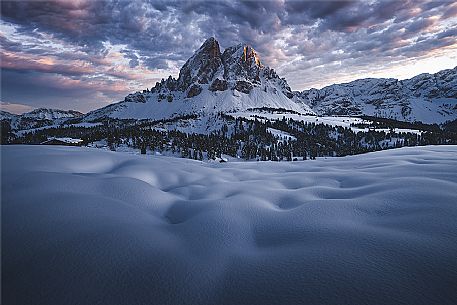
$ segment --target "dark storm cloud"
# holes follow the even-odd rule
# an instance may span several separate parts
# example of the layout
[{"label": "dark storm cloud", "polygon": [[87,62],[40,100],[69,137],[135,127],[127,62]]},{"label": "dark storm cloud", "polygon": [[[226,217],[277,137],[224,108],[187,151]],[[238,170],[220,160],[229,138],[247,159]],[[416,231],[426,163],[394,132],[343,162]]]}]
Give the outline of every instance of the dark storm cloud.
[{"label": "dark storm cloud", "polygon": [[[20,31],[29,32],[38,29],[61,39],[77,45],[90,54],[101,54],[105,51],[104,40],[116,44],[126,44],[129,50],[135,50],[140,57],[153,57],[148,62],[148,68],[165,68],[164,62],[157,59],[158,55],[175,52],[184,62],[207,36],[216,36],[227,46],[242,40],[253,44],[261,51],[268,51],[268,47],[255,44],[262,41],[262,35],[276,35],[285,27],[290,26],[316,25],[316,30],[311,34],[318,35],[323,31],[352,32],[365,27],[373,27],[395,18],[404,18],[411,15],[415,9],[427,11],[441,7],[453,7],[451,2],[438,2],[398,1],[389,1],[366,2],[356,1],[289,1],[284,3],[280,1],[187,1],[137,2],[125,1],[107,2],[103,1],[61,2],[2,2],[2,14],[5,19],[18,25]],[[420,19],[406,29],[415,32],[429,21]],[[130,53],[125,52],[126,57],[130,59],[132,67],[136,67],[139,63],[137,58],[131,58]],[[318,37],[306,37],[313,40]],[[153,67],[155,61],[159,66]]]},{"label": "dark storm cloud", "polygon": [[[348,72],[353,67],[382,67],[384,63],[410,56],[423,56],[437,48],[455,45],[457,6],[453,1],[380,0],[376,1],[139,1],[88,1],[56,1],[48,2],[26,1],[1,1],[2,21],[14,27],[16,36],[28,37],[26,43],[1,35],[3,67],[14,72],[18,82],[28,72],[36,79],[43,79],[52,74],[79,80],[90,79],[89,75],[97,75],[102,90],[112,84],[113,78],[134,82],[129,88],[124,86],[125,94],[133,86],[143,85],[149,87],[150,83],[140,83],[138,79],[148,71],[152,73],[167,72],[176,76],[179,66],[185,62],[207,37],[215,35],[223,48],[241,42],[250,43],[260,53],[263,63],[271,65],[287,78],[293,87],[297,89],[309,86],[314,78],[327,77],[330,84],[335,65],[343,65]],[[323,66],[319,75],[312,75],[318,66]]]},{"label": "dark storm cloud", "polygon": [[125,57],[129,59],[129,66],[130,68],[134,68],[138,66],[139,64],[139,58],[133,51],[129,50],[122,50],[121,53],[123,53]]},{"label": "dark storm cloud", "polygon": [[68,76],[75,76],[84,75],[90,73],[91,71],[72,66],[66,65],[53,65],[52,67],[45,65],[38,64],[34,62],[22,61],[24,60],[18,61],[15,57],[2,56],[2,70],[14,70],[20,72],[30,72],[51,73],[55,73]]},{"label": "dark storm cloud", "polygon": [[451,18],[452,17],[456,17],[457,15],[457,3],[454,3],[454,5],[447,7],[444,12],[442,16],[443,19]]},{"label": "dark storm cloud", "polygon": [[161,69],[168,69],[169,67],[169,66],[166,60],[162,57],[146,57],[143,59],[143,63],[149,68],[154,69],[154,68]]},{"label": "dark storm cloud", "polygon": [[410,33],[417,33],[428,28],[436,22],[431,18],[420,18],[411,23],[406,26],[406,30]]},{"label": "dark storm cloud", "polygon": [[8,39],[0,34],[0,44],[2,48],[3,51],[17,52],[21,52],[23,47],[21,43],[17,42],[14,42]]},{"label": "dark storm cloud", "polygon": [[[321,19],[322,23],[320,25],[321,28],[326,27],[330,27],[340,12],[350,11],[355,5],[354,1],[336,1],[332,2],[328,1],[317,2],[303,1],[290,1],[285,4],[285,9],[287,13],[284,23],[295,25],[301,25],[305,24],[310,25]],[[341,25],[336,22],[333,26],[341,27]]]}]

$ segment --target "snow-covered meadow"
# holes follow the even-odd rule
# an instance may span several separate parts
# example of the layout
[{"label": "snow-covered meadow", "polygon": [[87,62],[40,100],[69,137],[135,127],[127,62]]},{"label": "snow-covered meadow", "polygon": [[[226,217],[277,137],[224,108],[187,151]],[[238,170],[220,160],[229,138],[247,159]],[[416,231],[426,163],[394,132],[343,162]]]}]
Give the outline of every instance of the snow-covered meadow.
[{"label": "snow-covered meadow", "polygon": [[457,304],[457,146],[437,146],[405,148],[347,157],[298,162],[243,162],[211,163],[157,156],[140,156],[88,148],[39,146],[1,146],[2,232],[2,282],[3,304],[425,304]]},{"label": "snow-covered meadow", "polygon": [[[367,132],[371,129],[367,128],[362,128],[351,126],[351,124],[369,124],[373,121],[363,119],[355,116],[324,116],[306,115],[290,113],[275,113],[261,112],[257,113],[247,112],[235,112],[230,114],[234,117],[241,117],[252,120],[256,119],[256,118],[262,121],[269,120],[273,121],[277,120],[281,120],[284,118],[307,123],[321,124],[333,126],[339,126],[350,129],[355,132],[361,132],[359,131]],[[409,133],[420,134],[423,132],[416,129],[396,128],[392,128],[392,131],[399,133]],[[377,131],[383,131],[387,133],[390,132],[390,128],[376,128]]]}]

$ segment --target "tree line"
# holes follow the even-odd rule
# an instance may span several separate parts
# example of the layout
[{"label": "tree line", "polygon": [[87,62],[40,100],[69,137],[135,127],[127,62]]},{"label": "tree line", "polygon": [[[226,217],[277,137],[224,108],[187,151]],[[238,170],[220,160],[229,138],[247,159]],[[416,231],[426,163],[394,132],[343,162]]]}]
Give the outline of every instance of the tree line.
[{"label": "tree line", "polygon": [[[299,121],[284,117],[276,120],[253,118],[234,117],[228,114],[219,113],[217,118],[223,122],[222,127],[207,134],[200,134],[181,131],[174,124],[180,121],[199,120],[194,116],[160,121],[104,120],[101,125],[88,127],[65,126],[43,129],[17,136],[2,121],[2,144],[39,144],[51,137],[69,137],[82,139],[84,145],[101,141],[112,150],[116,150],[120,147],[129,147],[145,153],[149,151],[166,152],[180,157],[200,160],[213,159],[226,155],[247,160],[270,161],[288,161],[312,159],[319,157],[333,157],[359,154],[386,149],[408,146],[446,144],[457,144],[457,133],[433,128],[420,133],[402,132],[395,132],[392,125],[389,132],[372,129],[365,131],[355,131],[348,127],[333,126],[320,123]],[[383,127],[388,126],[387,122],[381,122]],[[157,127],[167,125],[167,129]]]}]

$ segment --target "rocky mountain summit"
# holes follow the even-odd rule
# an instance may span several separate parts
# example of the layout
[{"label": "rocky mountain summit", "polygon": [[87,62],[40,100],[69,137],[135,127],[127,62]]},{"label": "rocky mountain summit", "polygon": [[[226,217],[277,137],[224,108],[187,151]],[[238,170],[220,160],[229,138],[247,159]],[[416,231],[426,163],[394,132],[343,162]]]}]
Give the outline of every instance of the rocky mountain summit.
[{"label": "rocky mountain summit", "polygon": [[293,95],[286,81],[278,77],[274,70],[262,65],[259,57],[255,50],[250,46],[245,44],[239,44],[226,49],[221,54],[219,43],[215,38],[211,37],[204,42],[191,58],[189,58],[180,71],[179,76],[176,80],[171,77],[157,84],[152,88],[151,92],[164,94],[178,90],[184,92],[187,98],[193,97],[198,95],[205,89],[215,92],[216,91],[236,90],[245,94],[249,94],[255,86],[260,86],[262,83],[262,78],[270,80],[273,79],[282,85],[282,92],[292,99]]},{"label": "rocky mountain summit", "polygon": [[212,37],[205,41],[202,45],[186,62],[181,69],[177,79],[170,76],[156,83],[152,89],[128,95],[123,101],[92,112],[86,116],[86,120],[94,120],[102,117],[127,118],[161,119],[191,114],[199,114],[240,110],[265,107],[270,108],[280,108],[306,114],[314,114],[305,103],[300,103],[291,90],[285,79],[279,77],[273,69],[263,65],[256,51],[250,46],[246,44],[238,44],[222,51],[217,40]]}]

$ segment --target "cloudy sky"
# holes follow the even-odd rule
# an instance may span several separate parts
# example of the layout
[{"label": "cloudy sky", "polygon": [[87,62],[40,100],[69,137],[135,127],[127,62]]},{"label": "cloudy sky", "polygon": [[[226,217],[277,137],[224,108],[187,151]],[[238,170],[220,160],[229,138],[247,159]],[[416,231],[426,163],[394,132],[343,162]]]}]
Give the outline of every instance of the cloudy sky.
[{"label": "cloudy sky", "polygon": [[285,77],[294,91],[367,77],[393,77],[402,79],[426,72],[430,73],[457,66],[457,2],[453,1],[386,0],[364,1],[168,1],[113,1],[71,0],[50,2],[24,1],[1,1],[0,41],[1,45],[1,109],[19,113],[40,107],[80,110],[84,112],[121,100],[128,93],[153,86],[155,82],[171,74],[176,78],[180,67],[208,37],[215,36],[223,49],[243,41],[252,45],[260,55],[263,63],[275,69],[281,77]]}]

